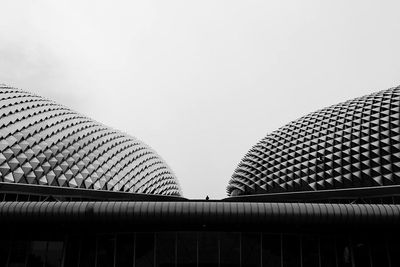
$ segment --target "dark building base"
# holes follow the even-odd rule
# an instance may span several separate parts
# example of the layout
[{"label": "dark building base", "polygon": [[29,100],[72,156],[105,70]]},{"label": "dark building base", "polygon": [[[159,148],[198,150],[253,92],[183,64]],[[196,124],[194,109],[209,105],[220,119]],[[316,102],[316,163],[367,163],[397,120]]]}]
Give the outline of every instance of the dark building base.
[{"label": "dark building base", "polygon": [[255,232],[225,232],[203,231],[190,232],[176,231],[162,232],[96,233],[89,234],[73,233],[51,235],[38,233],[26,235],[13,234],[1,240],[0,257],[0,266],[62,266],[67,267],[78,266],[85,267],[136,266],[144,267],[148,266],[195,267],[207,266],[278,267],[302,266],[306,267],[377,266],[400,266],[400,244],[398,235],[359,233],[339,234]]}]

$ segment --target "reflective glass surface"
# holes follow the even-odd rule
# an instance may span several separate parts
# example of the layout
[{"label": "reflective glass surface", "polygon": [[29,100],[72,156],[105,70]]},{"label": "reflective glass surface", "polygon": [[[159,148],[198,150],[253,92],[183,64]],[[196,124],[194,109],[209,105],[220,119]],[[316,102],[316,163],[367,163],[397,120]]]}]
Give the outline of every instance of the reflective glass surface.
[{"label": "reflective glass surface", "polygon": [[302,260],[303,266],[314,267],[319,267],[320,263],[319,250],[319,241],[318,237],[314,236],[307,236],[307,235],[302,237],[302,244],[301,242],[302,248],[301,247],[302,255]]},{"label": "reflective glass surface", "polygon": [[241,246],[241,266],[244,267],[257,267],[261,266],[261,234],[259,233],[242,233]]},{"label": "reflective glass surface", "polygon": [[45,241],[33,241],[31,242],[30,242],[27,259],[27,264],[28,266],[37,267],[41,267],[45,265],[46,259],[47,242]]},{"label": "reflective glass surface", "polygon": [[86,236],[82,239],[81,243],[81,247],[79,261],[79,266],[91,267],[96,265],[96,236]]},{"label": "reflective glass surface", "polygon": [[218,267],[219,257],[218,234],[219,233],[207,232],[201,232],[198,236],[198,266],[201,267]]},{"label": "reflective glass surface", "polygon": [[240,233],[220,233],[219,239],[220,251],[220,263],[221,267],[229,267],[240,266]]},{"label": "reflective glass surface", "polygon": [[113,266],[114,264],[115,240],[116,241],[114,236],[102,236],[98,238],[97,243],[96,263],[96,267],[104,267]]},{"label": "reflective glass surface", "polygon": [[180,267],[196,267],[197,265],[197,233],[179,232],[177,234],[177,266]]},{"label": "reflective glass surface", "polygon": [[120,234],[116,236],[116,266],[133,266],[134,260],[134,234]]},{"label": "reflective glass surface", "polygon": [[[333,236],[322,236],[319,238],[320,246],[320,255],[321,267],[336,267],[337,265],[337,260],[336,245],[335,247],[336,242]],[[303,253],[307,252],[305,250]]]},{"label": "reflective glass surface", "polygon": [[154,266],[155,252],[155,233],[138,233],[136,234],[135,243],[135,266],[139,266],[148,267]]},{"label": "reflective glass surface", "polygon": [[176,233],[172,233],[166,232],[168,233],[157,233],[156,236],[156,265],[154,266],[161,267],[175,267],[176,255]]},{"label": "reflective glass surface", "polygon": [[351,235],[339,234],[324,235],[306,234],[276,234],[257,232],[146,232],[106,234],[67,234],[59,239],[51,237],[45,238],[16,237],[0,240],[0,266],[11,267],[54,267],[58,266],[69,267],[84,266],[103,267],[199,267],[203,266],[228,267],[282,267],[286,266],[319,267],[359,267],[369,266],[389,267],[400,266],[400,248],[398,235],[355,234]]},{"label": "reflective glass surface", "polygon": [[22,241],[18,240],[14,240],[11,245],[11,248],[8,262],[8,266],[11,267],[24,267],[26,263],[29,243],[27,242]]},{"label": "reflective glass surface", "polygon": [[280,267],[281,265],[282,256],[281,247],[281,235],[273,234],[262,234],[262,266]]},{"label": "reflective glass surface", "polygon": [[300,240],[299,236],[295,235],[283,235],[282,240],[282,251],[283,267],[301,267],[301,249]]}]

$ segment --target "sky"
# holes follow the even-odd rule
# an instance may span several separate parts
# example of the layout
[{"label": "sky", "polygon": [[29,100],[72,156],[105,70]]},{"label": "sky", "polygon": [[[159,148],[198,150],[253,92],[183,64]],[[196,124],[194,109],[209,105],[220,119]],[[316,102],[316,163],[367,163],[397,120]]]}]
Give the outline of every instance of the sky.
[{"label": "sky", "polygon": [[264,1],[211,0],[193,1],[104,1],[98,0],[62,1],[42,0],[30,1],[0,0],[0,82],[32,92],[54,100],[98,121],[136,137],[154,148],[175,172],[186,198],[226,198],[226,186],[238,163],[251,147],[270,132],[310,112],[353,98],[400,85],[400,1],[343,0],[331,1],[310,0]]}]

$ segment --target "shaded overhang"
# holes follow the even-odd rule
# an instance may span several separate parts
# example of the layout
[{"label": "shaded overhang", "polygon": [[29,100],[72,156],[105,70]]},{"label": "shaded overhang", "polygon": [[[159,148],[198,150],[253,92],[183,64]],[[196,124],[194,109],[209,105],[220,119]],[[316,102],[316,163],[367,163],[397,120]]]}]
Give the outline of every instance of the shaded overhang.
[{"label": "shaded overhang", "polygon": [[25,195],[36,196],[44,196],[56,199],[65,199],[65,198],[86,200],[99,201],[183,201],[187,199],[180,196],[168,195],[123,192],[119,191],[96,190],[92,189],[76,188],[42,185],[34,185],[14,183],[8,183],[0,182],[0,193],[5,194]]}]

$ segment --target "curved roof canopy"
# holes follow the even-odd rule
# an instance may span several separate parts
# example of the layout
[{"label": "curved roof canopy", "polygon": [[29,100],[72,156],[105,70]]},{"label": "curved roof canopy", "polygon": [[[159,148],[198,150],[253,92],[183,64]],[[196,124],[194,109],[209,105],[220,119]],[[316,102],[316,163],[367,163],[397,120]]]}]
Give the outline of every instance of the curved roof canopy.
[{"label": "curved roof canopy", "polygon": [[[348,231],[372,228],[383,228],[384,231],[396,228],[400,222],[400,205],[338,204],[300,203],[229,203],[206,201],[208,202],[182,202],[170,201],[155,202],[151,201],[129,202],[103,202],[0,202],[0,226],[10,229],[17,228],[19,232],[35,227],[38,231],[44,228],[48,231],[72,230],[76,231],[92,231],[96,229],[116,231],[132,231],[132,227],[137,230],[153,231],[157,229],[168,230],[218,230],[227,231],[260,230],[264,231],[270,227],[276,231],[298,231],[300,226],[302,230],[315,231],[327,231],[341,229]],[[25,227],[26,221],[30,221],[30,228]]]},{"label": "curved roof canopy", "polygon": [[229,195],[244,195],[301,191],[313,191],[331,189],[394,185],[400,184],[400,86],[355,99],[326,108],[309,114],[284,126],[268,135],[258,143],[245,155],[232,176],[227,189]]},{"label": "curved roof canopy", "polygon": [[139,140],[106,126],[45,98],[17,89],[0,85],[0,181],[3,182],[89,189],[151,194],[174,195],[180,195],[181,191],[176,178],[171,170],[155,151]]}]

